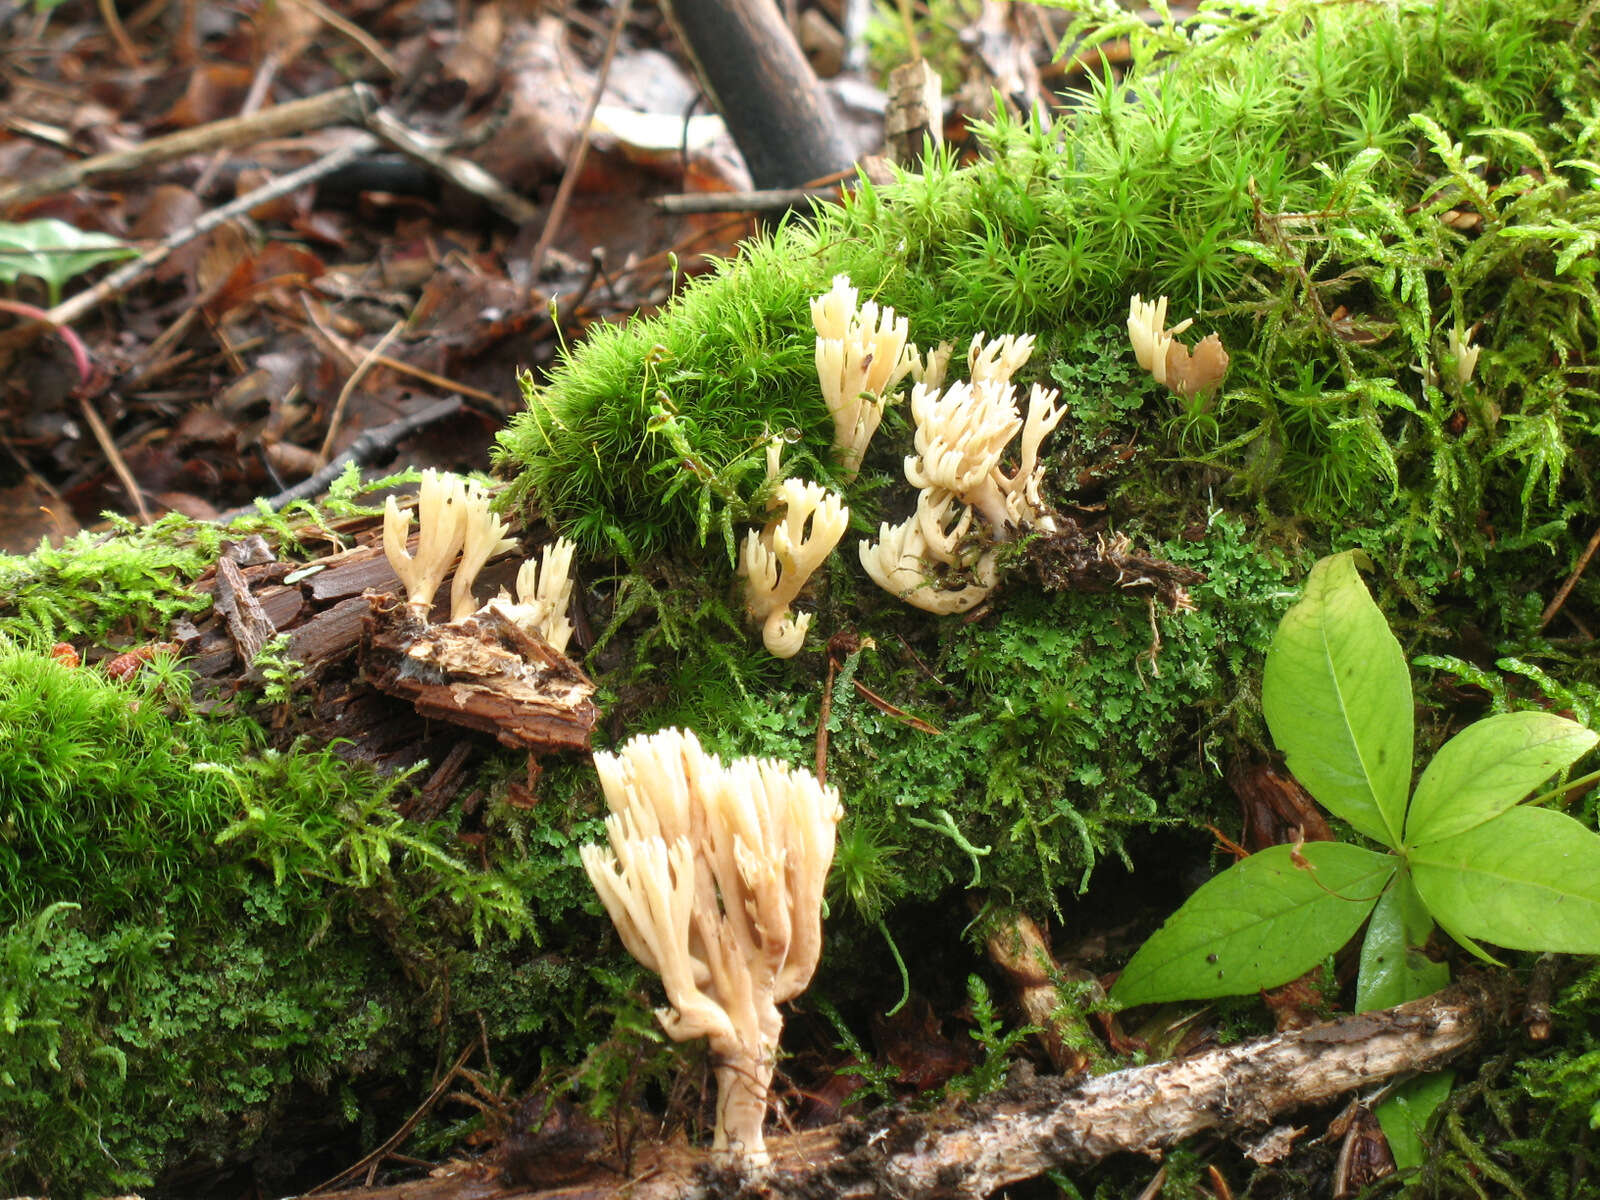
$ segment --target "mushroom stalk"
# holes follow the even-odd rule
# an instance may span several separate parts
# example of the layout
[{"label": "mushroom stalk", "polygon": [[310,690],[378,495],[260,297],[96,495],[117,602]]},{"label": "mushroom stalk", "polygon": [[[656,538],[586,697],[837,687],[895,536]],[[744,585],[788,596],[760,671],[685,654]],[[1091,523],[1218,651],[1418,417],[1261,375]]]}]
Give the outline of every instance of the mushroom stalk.
[{"label": "mushroom stalk", "polygon": [[625,946],[643,965],[659,973],[669,1003],[655,1015],[674,1041],[707,1036],[715,1059],[718,1095],[713,1151],[720,1159],[767,1163],[762,1127],[782,1023],[777,1005],[803,992],[820,958],[822,895],[842,811],[837,791],[775,760],[741,758],[726,765],[703,751],[692,733],[670,729],[630,740],[618,755],[596,754],[595,762],[611,813],[606,822],[610,847],[583,846],[581,859]]}]

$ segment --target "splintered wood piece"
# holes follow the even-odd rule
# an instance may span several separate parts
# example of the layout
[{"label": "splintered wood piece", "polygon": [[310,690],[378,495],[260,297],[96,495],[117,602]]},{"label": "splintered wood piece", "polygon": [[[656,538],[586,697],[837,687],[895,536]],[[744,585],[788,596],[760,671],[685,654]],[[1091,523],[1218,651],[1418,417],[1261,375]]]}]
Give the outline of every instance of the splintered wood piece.
[{"label": "splintered wood piece", "polygon": [[240,660],[252,671],[255,659],[265,642],[275,635],[277,627],[254,596],[239,566],[225,556],[218,560],[214,603],[217,611],[223,615]]},{"label": "splintered wood piece", "polygon": [[942,87],[939,76],[925,60],[919,59],[893,69],[889,79],[889,96],[884,125],[888,157],[903,166],[914,166],[921,161],[926,138],[935,149],[942,143],[943,134]]},{"label": "splintered wood piece", "polygon": [[1085,1048],[1097,1044],[1085,1013],[1067,1005],[1055,980],[1059,978],[1069,979],[1084,989],[1083,1002],[1104,997],[1098,983],[1088,971],[1056,963],[1040,927],[1025,913],[1016,910],[994,924],[984,941],[990,960],[1006,974],[1027,1022],[1040,1028],[1039,1039],[1056,1071],[1071,1077],[1091,1066],[1091,1056]]},{"label": "splintered wood piece", "polygon": [[586,750],[599,713],[592,701],[594,685],[579,667],[537,635],[518,627],[494,602],[462,621],[429,626],[408,607],[389,596],[375,596],[364,626],[361,651],[363,677],[379,690],[410,702],[419,714],[492,734],[506,747],[524,750]]}]

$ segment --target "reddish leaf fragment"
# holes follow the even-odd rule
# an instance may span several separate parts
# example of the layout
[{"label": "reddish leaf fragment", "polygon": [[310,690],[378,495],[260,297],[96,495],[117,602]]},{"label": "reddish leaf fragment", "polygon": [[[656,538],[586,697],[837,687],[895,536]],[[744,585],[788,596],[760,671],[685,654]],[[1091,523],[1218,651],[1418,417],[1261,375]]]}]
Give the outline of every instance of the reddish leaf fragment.
[{"label": "reddish leaf fragment", "polygon": [[161,654],[178,654],[181,648],[178,642],[158,642],[148,644],[116,656],[105,663],[104,671],[108,678],[119,681],[125,681],[135,676],[143,665]]}]

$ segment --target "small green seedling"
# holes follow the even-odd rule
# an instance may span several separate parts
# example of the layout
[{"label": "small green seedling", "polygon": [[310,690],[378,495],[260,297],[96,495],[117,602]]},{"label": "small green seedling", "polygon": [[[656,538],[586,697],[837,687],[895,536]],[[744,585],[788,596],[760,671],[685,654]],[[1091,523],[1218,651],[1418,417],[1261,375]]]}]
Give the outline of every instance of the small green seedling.
[{"label": "small green seedling", "polygon": [[[1353,551],[1316,563],[1300,601],[1285,615],[1269,651],[1262,686],[1263,715],[1291,770],[1325,808],[1388,851],[1331,841],[1276,846],[1245,858],[1199,888],[1130,961],[1110,995],[1123,1005],[1243,994],[1286,983],[1314,967],[1365,927],[1356,994],[1357,1011],[1385,1007],[1433,993],[1448,981],[1448,967],[1423,953],[1435,922],[1472,953],[1493,962],[1477,941],[1520,950],[1600,954],[1600,837],[1572,817],[1540,806],[1583,780],[1521,803],[1534,788],[1590,751],[1600,736],[1575,722],[1546,712],[1506,712],[1471,724],[1439,749],[1412,790],[1413,700],[1403,651],[1358,575]],[[1378,1109],[1401,1166],[1421,1161],[1420,1128],[1449,1087],[1436,1076],[1413,1081]]]},{"label": "small green seedling", "polygon": [[81,230],[59,219],[41,219],[22,223],[0,222],[0,282],[13,283],[23,276],[37,277],[45,283],[52,308],[59,303],[63,286],[73,278],[102,263],[134,256],[138,251],[115,237],[101,233]]}]

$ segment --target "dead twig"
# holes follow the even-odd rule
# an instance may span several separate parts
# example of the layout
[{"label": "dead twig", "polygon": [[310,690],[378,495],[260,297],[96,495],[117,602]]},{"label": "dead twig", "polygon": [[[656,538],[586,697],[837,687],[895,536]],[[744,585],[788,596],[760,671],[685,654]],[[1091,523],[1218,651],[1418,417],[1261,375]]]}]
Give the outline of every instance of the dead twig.
[{"label": "dead twig", "polygon": [[[503,398],[384,354],[373,354],[373,364],[417,379],[442,391],[454,393],[476,401],[490,413],[502,417],[509,411]],[[305,307],[310,324],[324,340],[353,367],[363,359],[365,353],[327,326],[308,303]]]},{"label": "dead twig", "polygon": [[275,512],[298,500],[309,499],[321,494],[353,462],[363,465],[374,460],[406,437],[420,429],[457,414],[462,410],[462,400],[455,395],[431,404],[413,414],[365,431],[325,466],[299,483],[269,498],[258,499],[255,503],[220,514],[218,521],[225,524],[239,517],[256,513],[260,504]]},{"label": "dead twig", "polygon": [[[95,178],[131,173],[198,153],[229,150],[329,126],[352,125],[421,163],[469,193],[479,196],[514,224],[525,224],[537,217],[537,208],[473,163],[447,153],[444,148],[414,132],[380,104],[370,86],[355,84],[320,95],[285,103],[147,141],[134,149],[96,156],[35,178],[0,187],[0,208],[73,188]],[[265,64],[257,79],[271,81],[271,64]],[[375,143],[364,143],[361,154],[375,148]],[[285,193],[274,193],[259,203]]]},{"label": "dead twig", "polygon": [[144,65],[123,24],[116,10],[115,0],[98,0],[97,7],[120,57],[126,66],[138,70]]},{"label": "dead twig", "polygon": [[1584,572],[1588,564],[1600,546],[1600,529],[1598,527],[1583,551],[1569,576],[1541,615],[1539,630],[1543,630],[1561,609]]},{"label": "dead twig", "polygon": [[726,192],[671,194],[654,198],[650,202],[664,213],[671,215],[727,213],[763,213],[787,210],[804,205],[810,201],[836,201],[840,189],[835,185],[816,186],[809,185],[805,187]]},{"label": "dead twig", "polygon": [[129,174],[189,156],[225,148],[235,148],[339,124],[363,124],[366,113],[379,106],[376,96],[366,85],[355,85],[155,138],[130,149],[97,155],[41,175],[0,186],[0,209],[67,190],[102,177]]},{"label": "dead twig", "polygon": [[318,456],[323,463],[327,462],[343,421],[349,398],[389,346],[405,327],[406,319],[401,318],[383,335],[373,348],[365,353],[346,380],[336,400]]},{"label": "dead twig", "polygon": [[[280,64],[276,53],[267,53],[252,79],[250,88],[240,107],[239,117],[250,117],[261,110],[277,77]],[[205,194],[228,157],[230,147],[219,147],[212,155],[189,189],[197,196]]]},{"label": "dead twig", "polygon": [[544,261],[563,220],[588,151],[590,132],[619,43],[622,31],[631,12],[632,0],[620,0],[600,63],[596,71],[594,85],[572,149],[544,226],[530,257],[528,278],[536,282],[540,277]]},{"label": "dead twig", "polygon": [[79,401],[84,417],[109,464],[135,507],[141,524],[150,524],[151,515],[139,487],[96,408],[87,396],[80,396]]},{"label": "dead twig", "polygon": [[314,15],[325,24],[358,47],[378,64],[390,77],[399,77],[403,72],[394,58],[366,31],[319,0],[292,0],[298,5]]},{"label": "dead twig", "polygon": [[103,302],[121,293],[153,271],[178,248],[263,204],[289,194],[348,165],[375,148],[377,141],[372,135],[358,134],[352,141],[306,166],[252,190],[225,205],[204,214],[191,224],[168,235],[144,254],[108,275],[89,289],[58,304],[46,314],[47,322],[56,325],[69,324],[81,318]]},{"label": "dead twig", "polygon": [[538,215],[537,207],[521,196],[507,188],[480,166],[467,160],[447,153],[443,148],[411,130],[385,109],[377,108],[366,115],[365,127],[395,149],[422,163],[456,186],[483,199],[514,224],[521,225],[531,223]]},{"label": "dead twig", "polygon": [[412,1131],[438,1101],[463,1070],[467,1061],[477,1047],[476,1043],[469,1043],[460,1053],[450,1069],[441,1078],[430,1093],[418,1107],[386,1141],[354,1164],[310,1190],[307,1195],[319,1194],[371,1166],[376,1167],[409,1136]]},{"label": "dead twig", "polygon": [[[1322,1104],[1403,1073],[1436,1068],[1475,1046],[1488,1032],[1500,1003],[1486,984],[1468,980],[1434,996],[1385,1010],[1358,1014],[1173,1060],[1097,1076],[1076,1087],[1054,1078],[1002,1092],[993,1098],[930,1114],[894,1107],[836,1127],[768,1139],[773,1162],[759,1179],[758,1191],[767,1200],[798,1200],[824,1194],[843,1200],[917,1196],[975,1200],[1054,1169],[1090,1165],[1116,1153],[1158,1154],[1202,1132],[1253,1129],[1295,1109]],[[540,1192],[500,1189],[478,1169],[363,1194],[358,1200],[460,1200],[492,1194],[502,1200],[704,1200],[731,1192],[727,1177],[706,1170],[705,1153],[671,1146],[644,1149],[636,1176],[620,1184],[595,1172],[586,1181]]]}]

